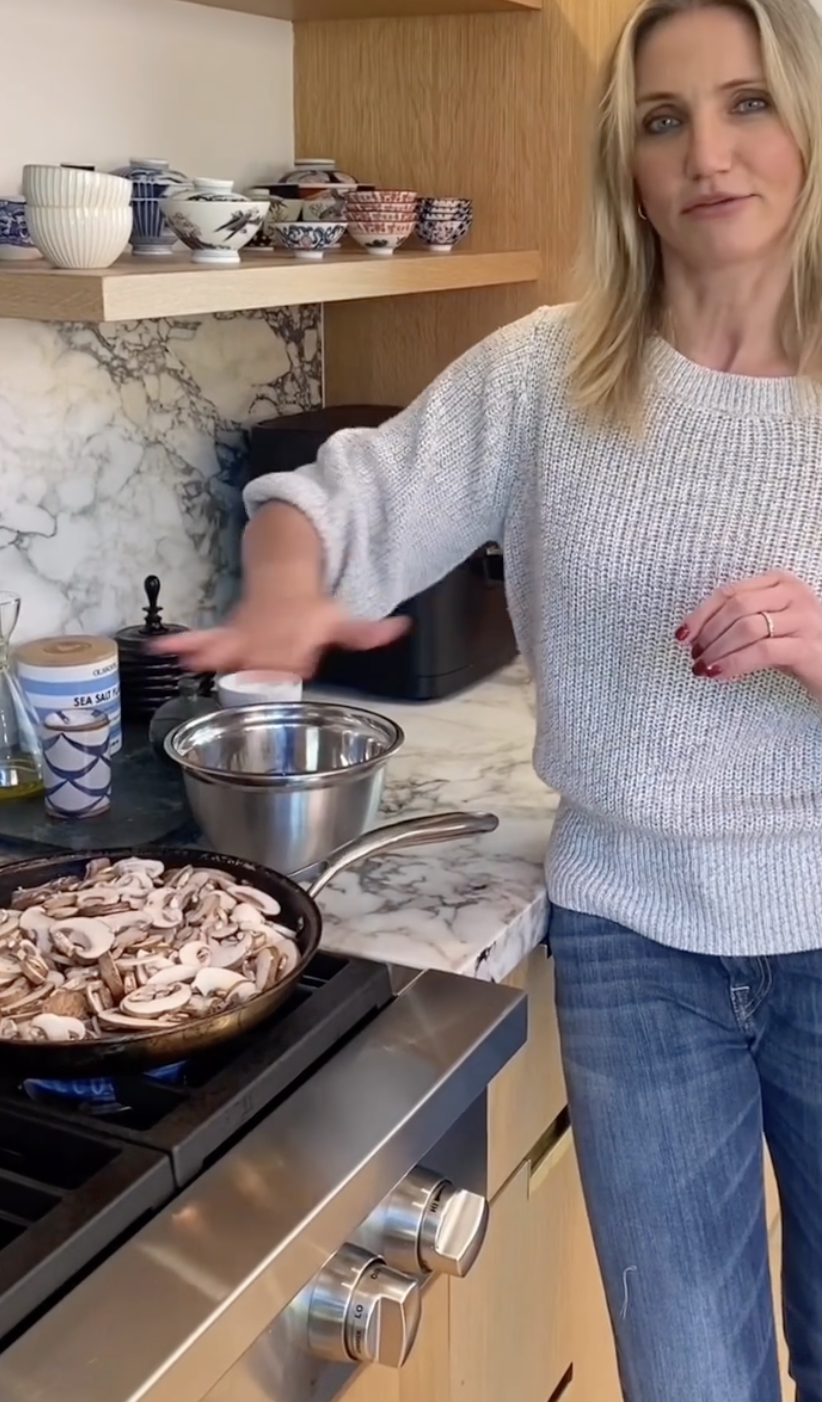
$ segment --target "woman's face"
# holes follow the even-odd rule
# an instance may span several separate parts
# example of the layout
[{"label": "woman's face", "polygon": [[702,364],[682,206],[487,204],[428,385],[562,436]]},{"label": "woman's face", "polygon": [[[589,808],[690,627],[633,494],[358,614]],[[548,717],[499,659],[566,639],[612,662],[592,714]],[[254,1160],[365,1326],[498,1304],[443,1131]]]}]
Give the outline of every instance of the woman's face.
[{"label": "woman's face", "polygon": [[785,247],[794,210],[803,182],[802,160],[795,141],[778,116],[767,90],[757,29],[743,14],[720,6],[683,13],[656,25],[641,44],[636,63],[636,137],[634,172],[639,202],[660,238],[665,255],[674,255],[696,272],[762,258]]}]

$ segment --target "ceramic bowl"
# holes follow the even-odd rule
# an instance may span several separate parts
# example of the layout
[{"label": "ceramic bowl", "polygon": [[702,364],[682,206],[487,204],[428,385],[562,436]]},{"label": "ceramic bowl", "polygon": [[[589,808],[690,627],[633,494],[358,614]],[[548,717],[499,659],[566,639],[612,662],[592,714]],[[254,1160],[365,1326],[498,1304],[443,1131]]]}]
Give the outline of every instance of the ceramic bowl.
[{"label": "ceramic bowl", "polygon": [[468,234],[473,223],[473,206],[470,200],[450,201],[425,199],[420,201],[417,212],[416,231],[418,237],[432,253],[447,253]]},{"label": "ceramic bowl", "polygon": [[285,677],[269,671],[243,671],[216,677],[216,687],[220,705],[224,709],[264,704],[298,702],[302,699],[302,682],[297,678]]},{"label": "ceramic bowl", "polygon": [[387,204],[416,206],[418,198],[417,193],[413,191],[395,190],[387,190],[358,188],[349,194],[349,205],[374,207]]},{"label": "ceramic bowl", "polygon": [[134,253],[139,256],[170,256],[178,240],[160,208],[160,201],[191,186],[191,181],[181,172],[172,170],[168,161],[150,158],[132,158],[127,166],[114,173],[130,181],[132,192],[133,227],[130,242]]},{"label": "ceramic bowl", "polygon": [[21,196],[0,198],[0,261],[28,261],[39,259],[42,255],[34,245],[29,232],[26,215],[26,202]]},{"label": "ceramic bowl", "polygon": [[353,176],[337,170],[335,160],[331,158],[306,158],[295,161],[293,169],[283,174],[278,183],[284,184],[309,185],[333,185],[356,186],[358,182]]},{"label": "ceramic bowl", "polygon": [[340,242],[346,230],[345,223],[332,223],[323,221],[314,223],[298,222],[281,223],[273,227],[272,232],[275,245],[288,251],[300,260],[317,261],[322,258],[327,251],[336,247]]},{"label": "ceramic bowl", "polygon": [[130,207],[132,188],[129,181],[119,176],[74,167],[27,165],[23,167],[23,195],[29,205],[78,209],[121,209]]},{"label": "ceramic bowl", "polygon": [[461,214],[473,212],[473,200],[468,198],[444,197],[421,197],[418,201],[417,207],[419,213],[428,216]]},{"label": "ceramic bowl", "polygon": [[375,215],[371,217],[360,217],[350,220],[348,224],[349,229],[358,231],[362,233],[377,233],[386,232],[409,236],[415,230],[415,220],[412,214],[407,213],[401,214]]},{"label": "ceramic bowl", "polygon": [[27,208],[28,227],[34,244],[54,266],[64,269],[103,269],[111,266],[127,248],[132,226],[132,214],[130,206],[115,208],[87,208],[45,207],[29,204]]},{"label": "ceramic bowl", "polygon": [[374,256],[390,256],[413,234],[414,226],[413,221],[402,224],[386,224],[381,227],[377,225],[369,228],[354,224],[349,224],[349,232],[354,240],[370,254]]},{"label": "ceramic bowl", "polygon": [[239,266],[239,251],[252,240],[262,227],[268,208],[266,201],[253,201],[233,190],[232,182],[195,178],[191,189],[183,190],[160,201],[161,210],[175,234],[192,252],[192,262],[210,266]]},{"label": "ceramic bowl", "polygon": [[275,226],[284,223],[346,222],[347,214],[347,201],[349,186],[319,186],[310,188],[291,184],[276,184],[269,186],[256,187],[248,192],[250,198],[269,200],[269,210],[261,230],[253,242],[255,247],[273,247],[276,242],[271,231]]}]

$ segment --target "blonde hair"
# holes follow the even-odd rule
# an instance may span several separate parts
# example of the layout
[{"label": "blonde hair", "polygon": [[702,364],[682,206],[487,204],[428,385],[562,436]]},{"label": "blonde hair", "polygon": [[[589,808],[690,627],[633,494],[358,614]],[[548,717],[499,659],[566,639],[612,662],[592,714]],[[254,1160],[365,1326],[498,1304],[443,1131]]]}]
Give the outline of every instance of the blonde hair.
[{"label": "blonde hair", "polygon": [[603,68],[595,128],[587,223],[579,268],[580,294],[574,313],[574,347],[569,380],[575,403],[599,417],[636,428],[641,415],[643,375],[648,339],[658,327],[662,287],[657,236],[640,215],[633,176],[635,129],[635,63],[640,44],[657,24],[684,12],[707,8],[733,9],[750,18],[759,32],[765,75],[778,112],[799,147],[806,174],[794,221],[791,289],[783,313],[782,333],[785,350],[796,359],[800,373],[822,383],[822,20],[810,0],[642,0],[618,35]]}]

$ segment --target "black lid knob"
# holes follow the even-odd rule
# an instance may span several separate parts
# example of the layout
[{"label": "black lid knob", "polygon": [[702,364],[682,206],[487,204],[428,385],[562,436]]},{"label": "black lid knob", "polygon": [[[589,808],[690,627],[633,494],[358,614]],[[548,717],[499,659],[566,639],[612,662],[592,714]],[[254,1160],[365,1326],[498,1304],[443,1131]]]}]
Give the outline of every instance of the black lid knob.
[{"label": "black lid knob", "polygon": [[141,631],[145,634],[157,634],[167,632],[166,628],[162,621],[162,608],[159,607],[158,602],[161,586],[159,578],[155,575],[148,575],[144,581],[144,588],[148,603],[148,607],[144,611],[145,623]]}]

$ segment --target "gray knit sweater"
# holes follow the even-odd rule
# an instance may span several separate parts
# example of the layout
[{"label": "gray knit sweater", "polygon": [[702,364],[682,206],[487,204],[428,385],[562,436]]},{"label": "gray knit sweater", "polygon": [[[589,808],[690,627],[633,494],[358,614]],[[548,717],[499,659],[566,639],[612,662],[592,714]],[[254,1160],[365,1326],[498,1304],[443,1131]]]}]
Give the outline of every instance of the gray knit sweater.
[{"label": "gray knit sweater", "polygon": [[822,595],[822,404],[796,380],[740,377],[695,366],[659,340],[649,348],[649,425],[640,443],[616,432],[594,432],[568,404],[563,382],[569,347],[568,309],[545,309],[498,332],[454,364],[412,406],[379,430],[349,430],[332,437],[311,468],[257,479],[245,493],[249,511],[274,497],[294,503],[310,517],[324,541],[328,583],[360,617],[383,617],[490,539],[503,544],[510,609],[519,643],[538,688],[535,770],[563,799],[547,859],[548,895],[558,905],[610,918],[661,942],[697,952],[751,956],[822,948],[822,710],[794,679],[771,670],[728,685],[692,677],[690,657],[673,640],[677,625],[718,584],[780,567],[794,571]]}]

